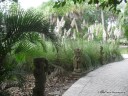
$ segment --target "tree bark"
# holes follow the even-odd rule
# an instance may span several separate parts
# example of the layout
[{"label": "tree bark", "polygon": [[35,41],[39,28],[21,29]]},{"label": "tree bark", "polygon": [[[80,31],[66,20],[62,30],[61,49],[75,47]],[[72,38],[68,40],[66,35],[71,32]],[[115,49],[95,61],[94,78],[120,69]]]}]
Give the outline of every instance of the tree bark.
[{"label": "tree bark", "polygon": [[45,96],[44,91],[45,93],[45,89],[46,77],[45,72],[47,71],[48,67],[48,61],[44,58],[35,58],[34,61],[34,65],[35,67],[34,71],[35,83],[35,87],[33,89],[33,96]]}]

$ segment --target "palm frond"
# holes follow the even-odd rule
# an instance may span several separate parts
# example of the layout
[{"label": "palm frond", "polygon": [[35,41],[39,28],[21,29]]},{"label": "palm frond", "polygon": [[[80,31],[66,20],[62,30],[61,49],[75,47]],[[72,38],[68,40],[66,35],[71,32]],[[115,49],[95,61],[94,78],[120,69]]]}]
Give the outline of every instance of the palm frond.
[{"label": "palm frond", "polygon": [[[20,41],[23,36],[25,33],[36,32],[43,33],[43,34],[51,39],[53,39],[54,38],[52,34],[49,31],[49,24],[48,20],[43,17],[42,15],[38,14],[33,11],[28,11],[16,10],[18,11],[9,12],[6,14],[4,14],[0,13],[0,45],[0,75],[2,75],[6,77],[6,71],[2,71],[7,69],[3,62],[6,57],[6,55],[12,51],[12,46],[14,46],[16,42]],[[21,52],[22,50],[26,50],[27,55],[31,56],[29,55],[37,54],[36,50],[34,49],[39,50],[37,46],[37,45],[41,46],[41,44],[36,42],[29,42],[29,40],[27,41],[25,41],[24,45],[23,42],[19,44],[23,45],[21,46],[23,47],[19,46],[16,51],[17,52]],[[1,79],[0,77],[0,84],[2,80],[3,81],[2,77]],[[32,52],[33,50],[35,53]],[[42,53],[41,52],[37,51],[40,53]],[[41,51],[43,52],[44,50]],[[41,48],[40,46],[39,48]],[[30,50],[31,48],[31,51]]]},{"label": "palm frond", "polygon": [[19,12],[13,12],[6,15],[5,16],[4,21],[5,19],[6,30],[7,34],[5,39],[10,38],[17,38],[17,36],[19,36],[24,32],[33,32],[31,31],[36,32],[40,32],[45,34],[46,35],[47,35],[49,31],[48,30],[49,25],[48,21],[43,18],[45,17],[43,17],[39,14],[33,14],[35,13],[30,11],[24,12],[26,11],[23,11]]},{"label": "palm frond", "polygon": [[[49,32],[49,24],[48,20],[44,18],[41,14],[36,13],[33,11],[30,10],[26,11],[18,10],[14,12],[9,12],[6,14],[2,16],[5,17],[1,19],[3,20],[3,22],[4,30],[0,32],[1,33],[2,33],[1,37],[3,38],[0,41],[0,47],[1,45],[0,50],[1,50],[0,54],[4,54],[5,56],[9,51],[10,53],[12,49],[11,48],[16,42],[20,40],[20,39],[24,33],[35,32],[43,33],[46,37],[48,37],[53,40],[54,38],[54,34],[53,36],[52,32]],[[1,17],[2,15],[0,15]]]}]

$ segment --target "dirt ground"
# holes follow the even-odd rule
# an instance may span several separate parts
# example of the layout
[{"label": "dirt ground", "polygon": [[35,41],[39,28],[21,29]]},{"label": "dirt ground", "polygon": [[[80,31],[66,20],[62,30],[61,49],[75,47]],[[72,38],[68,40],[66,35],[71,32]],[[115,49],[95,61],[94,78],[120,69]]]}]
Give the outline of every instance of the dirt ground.
[{"label": "dirt ground", "polygon": [[[48,96],[62,96],[63,93],[76,81],[82,76],[78,75],[75,75],[71,73],[67,74],[69,75],[61,75],[53,77],[51,76],[47,77],[47,79],[45,91],[45,95]],[[34,81],[35,81],[33,76],[32,74],[26,77],[26,83],[25,83],[23,88],[22,89],[17,87],[13,87],[8,89],[9,93],[11,93],[11,96],[32,96],[32,90],[34,87]]]}]

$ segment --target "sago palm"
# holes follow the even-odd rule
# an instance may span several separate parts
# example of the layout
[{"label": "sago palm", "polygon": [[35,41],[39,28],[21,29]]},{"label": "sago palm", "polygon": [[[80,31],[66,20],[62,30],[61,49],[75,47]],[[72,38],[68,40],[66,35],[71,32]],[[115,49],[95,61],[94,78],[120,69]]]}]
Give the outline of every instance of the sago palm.
[{"label": "sago palm", "polygon": [[49,22],[41,15],[31,11],[23,11],[19,10],[21,11],[12,12],[8,12],[5,14],[4,15],[1,11],[0,14],[0,82],[1,82],[3,78],[5,73],[6,73],[6,69],[4,67],[4,61],[7,55],[8,54],[12,51],[12,47],[15,43],[21,39],[24,34],[24,33],[31,32],[37,32],[42,33],[46,36],[51,38],[52,39],[53,39],[53,35],[49,32]]}]

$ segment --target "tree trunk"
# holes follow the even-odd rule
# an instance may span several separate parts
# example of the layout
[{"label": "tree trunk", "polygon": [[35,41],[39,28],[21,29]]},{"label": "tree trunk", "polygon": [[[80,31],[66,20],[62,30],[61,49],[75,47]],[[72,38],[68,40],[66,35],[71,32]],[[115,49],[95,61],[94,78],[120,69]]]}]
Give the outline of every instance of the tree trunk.
[{"label": "tree trunk", "polygon": [[45,72],[46,72],[48,67],[48,63],[46,59],[44,58],[35,58],[34,60],[34,64],[35,68],[34,71],[35,83],[35,87],[33,89],[33,96],[45,96],[44,91],[45,93],[45,89],[46,77]]},{"label": "tree trunk", "polygon": [[106,38],[106,42],[108,38],[107,30],[106,32],[105,27],[105,26],[104,13],[102,9],[101,10],[101,17],[103,28],[104,32],[105,30]]}]

